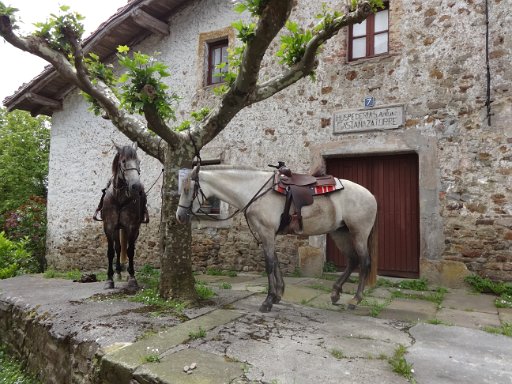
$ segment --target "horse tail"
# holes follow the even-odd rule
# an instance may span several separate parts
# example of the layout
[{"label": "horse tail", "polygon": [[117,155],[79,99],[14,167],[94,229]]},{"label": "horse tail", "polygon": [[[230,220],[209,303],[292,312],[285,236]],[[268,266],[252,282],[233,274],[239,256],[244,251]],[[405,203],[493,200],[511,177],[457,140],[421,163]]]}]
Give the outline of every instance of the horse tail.
[{"label": "horse tail", "polygon": [[378,257],[378,215],[376,214],[374,223],[371,230],[368,240],[368,246],[370,258],[370,271],[367,278],[367,284],[371,287],[375,286],[377,282]]},{"label": "horse tail", "polygon": [[120,229],[120,239],[121,251],[120,260],[121,264],[126,264],[128,260],[127,251],[127,243],[126,234],[124,229]]}]

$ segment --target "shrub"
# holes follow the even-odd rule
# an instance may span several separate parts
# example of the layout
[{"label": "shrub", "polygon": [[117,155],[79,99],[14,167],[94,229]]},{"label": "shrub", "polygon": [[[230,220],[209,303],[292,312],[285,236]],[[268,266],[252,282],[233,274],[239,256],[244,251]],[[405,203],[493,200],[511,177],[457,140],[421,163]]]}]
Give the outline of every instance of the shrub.
[{"label": "shrub", "polygon": [[25,248],[27,241],[23,239],[19,241],[13,241],[7,238],[4,232],[0,232],[0,279],[3,279],[15,276],[20,274],[34,271],[37,266],[32,257],[30,252]]},{"label": "shrub", "polygon": [[6,236],[13,241],[19,241],[26,238],[25,249],[31,253],[37,267],[32,271],[37,272],[41,272],[45,269],[46,231],[46,200],[38,196],[31,196],[26,202],[16,209],[5,214],[4,229]]}]

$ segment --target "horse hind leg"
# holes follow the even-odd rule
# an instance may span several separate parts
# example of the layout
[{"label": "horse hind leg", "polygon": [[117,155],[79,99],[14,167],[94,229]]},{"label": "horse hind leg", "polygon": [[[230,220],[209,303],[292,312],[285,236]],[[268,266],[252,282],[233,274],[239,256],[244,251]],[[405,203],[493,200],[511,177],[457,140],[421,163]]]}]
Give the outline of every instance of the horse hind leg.
[{"label": "horse hind leg", "polygon": [[134,261],[135,249],[135,244],[137,236],[131,234],[128,238],[127,257],[128,255],[128,268],[127,270],[129,274],[128,282],[127,287],[129,290],[134,291],[138,290],[139,288],[137,281],[135,277]]},{"label": "horse hind leg", "polygon": [[371,261],[368,249],[367,241],[367,237],[363,236],[354,236],[354,248],[359,258],[359,264],[360,268],[359,277],[359,281],[357,291],[353,299],[350,300],[348,306],[349,309],[354,309],[356,305],[362,301],[364,288],[365,284],[370,272],[371,266]]},{"label": "horse hind leg", "polygon": [[333,285],[331,293],[331,300],[332,304],[336,304],[339,300],[343,285],[348,279],[353,271],[359,265],[359,258],[352,244],[352,239],[348,230],[346,227],[341,227],[329,234],[342,254],[346,257],[348,262],[346,268]]},{"label": "horse hind leg", "polygon": [[126,241],[126,237],[124,229],[120,229],[116,234],[116,238],[115,242],[116,246],[116,271],[117,281],[122,281],[121,273],[123,269],[124,264],[126,263],[127,258],[126,247],[127,249]]}]

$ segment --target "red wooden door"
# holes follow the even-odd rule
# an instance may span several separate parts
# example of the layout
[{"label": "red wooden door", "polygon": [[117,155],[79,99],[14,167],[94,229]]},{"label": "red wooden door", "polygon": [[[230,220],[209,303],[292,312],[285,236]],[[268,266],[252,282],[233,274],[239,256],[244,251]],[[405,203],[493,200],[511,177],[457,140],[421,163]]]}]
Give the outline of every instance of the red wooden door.
[{"label": "red wooden door", "polygon": [[[418,158],[416,154],[403,154],[398,155],[343,158],[332,158],[326,160],[328,173],[340,178],[353,181],[367,188],[375,195],[378,205],[378,255],[379,259],[378,270],[380,275],[403,277],[419,277],[419,204],[418,181]],[[328,235],[327,248],[327,260],[342,268],[346,266],[345,259]]]}]

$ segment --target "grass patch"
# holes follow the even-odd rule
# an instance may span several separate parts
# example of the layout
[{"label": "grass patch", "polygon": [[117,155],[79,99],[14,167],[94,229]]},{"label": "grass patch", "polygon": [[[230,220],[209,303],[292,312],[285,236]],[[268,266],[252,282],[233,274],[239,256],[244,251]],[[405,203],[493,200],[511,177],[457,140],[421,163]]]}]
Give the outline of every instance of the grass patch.
[{"label": "grass patch", "polygon": [[392,291],[392,298],[401,298],[417,300],[423,300],[432,302],[440,305],[444,299],[445,293],[446,295],[447,290],[443,288],[438,288],[436,291],[423,294],[407,293],[400,291]]},{"label": "grass patch", "polygon": [[232,287],[232,285],[230,283],[226,282],[222,282],[219,287],[222,289],[231,289]]},{"label": "grass patch", "polygon": [[379,278],[376,285],[377,287],[390,288],[397,288],[410,290],[421,291],[428,291],[429,289],[427,280],[423,278],[419,279],[408,279],[395,282],[388,279],[383,278]]},{"label": "grass patch", "polygon": [[436,318],[434,318],[426,321],[426,323],[436,325],[445,325],[450,326],[453,324],[447,323],[445,322]]},{"label": "grass patch", "polygon": [[223,276],[236,277],[238,272],[230,270],[229,271],[218,269],[220,268],[207,268],[206,273],[207,275],[218,276]]},{"label": "grass patch", "polygon": [[365,298],[361,301],[361,305],[364,306],[369,307],[370,311],[370,316],[373,317],[378,317],[378,316],[383,309],[392,301],[388,300],[384,301],[386,302],[381,303],[375,299]]},{"label": "grass patch", "polygon": [[12,357],[5,345],[0,344],[0,383],[5,384],[41,384],[38,380],[31,375],[27,374],[23,369],[23,365],[18,361]]},{"label": "grass patch", "polygon": [[189,339],[194,340],[206,337],[206,330],[201,327],[198,327],[200,328],[197,331],[193,331],[189,332]]},{"label": "grass patch", "polygon": [[45,278],[51,279],[49,278],[57,278],[69,280],[79,280],[82,274],[78,269],[74,269],[70,271],[64,272],[57,271],[53,269],[49,269],[43,274],[44,278]]},{"label": "grass patch", "polygon": [[196,291],[198,295],[201,300],[205,300],[209,299],[214,296],[215,296],[215,292],[210,288],[206,285],[206,283],[200,281],[196,281],[195,286]]},{"label": "grass patch", "polygon": [[144,288],[139,290],[136,294],[128,298],[129,301],[141,303],[146,305],[155,307],[155,312],[162,311],[162,312],[169,311],[175,312],[179,314],[183,312],[186,307],[186,305],[180,302],[173,300],[167,300],[160,297],[159,293],[157,288]]},{"label": "grass patch", "polygon": [[315,283],[317,284],[313,284],[306,286],[309,288],[316,289],[314,290],[319,290],[325,292],[331,292],[332,288],[319,283]]},{"label": "grass patch", "polygon": [[160,356],[157,354],[151,354],[144,356],[144,362],[151,363],[160,363],[161,361]]},{"label": "grass patch", "polygon": [[503,293],[500,297],[495,300],[495,306],[498,308],[512,308],[512,295],[505,293]]},{"label": "grass patch", "polygon": [[504,336],[512,337],[512,323],[505,323],[498,327],[486,327],[485,326],[484,331],[495,334],[506,335]]},{"label": "grass patch", "polygon": [[394,372],[404,377],[410,381],[414,383],[413,374],[414,372],[412,364],[408,363],[404,357],[407,352],[406,348],[400,344],[396,349],[392,357],[388,359],[388,361]]},{"label": "grass patch", "polygon": [[489,293],[494,294],[500,296],[504,294],[512,296],[512,283],[508,283],[500,281],[493,281],[487,278],[483,278],[477,275],[471,275],[464,278],[465,282],[469,284],[475,292],[484,293]]},{"label": "grass patch", "polygon": [[341,350],[337,349],[332,349],[330,352],[331,355],[335,358],[339,360],[345,358],[345,356]]}]

